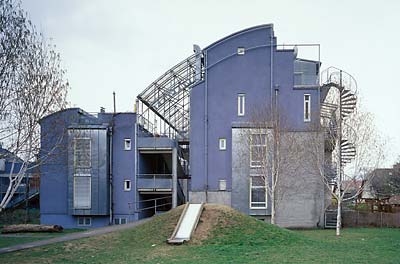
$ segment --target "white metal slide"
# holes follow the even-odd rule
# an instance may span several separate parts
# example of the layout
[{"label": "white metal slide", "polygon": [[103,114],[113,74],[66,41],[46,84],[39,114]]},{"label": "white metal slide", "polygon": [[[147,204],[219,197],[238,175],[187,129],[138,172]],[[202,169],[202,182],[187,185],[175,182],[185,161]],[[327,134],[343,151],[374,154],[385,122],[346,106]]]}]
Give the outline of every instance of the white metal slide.
[{"label": "white metal slide", "polygon": [[203,203],[199,204],[187,203],[183,211],[176,227],[171,237],[167,241],[171,244],[181,244],[185,241],[190,240],[192,234],[196,228],[201,214],[203,209]]}]

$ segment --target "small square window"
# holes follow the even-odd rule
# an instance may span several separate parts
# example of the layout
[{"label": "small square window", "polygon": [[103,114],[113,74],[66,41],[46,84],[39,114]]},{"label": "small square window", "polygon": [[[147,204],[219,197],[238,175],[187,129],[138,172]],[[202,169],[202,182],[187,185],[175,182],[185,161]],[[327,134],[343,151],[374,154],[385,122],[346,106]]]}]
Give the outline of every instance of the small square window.
[{"label": "small square window", "polygon": [[91,218],[89,217],[85,217],[84,220],[84,225],[87,226],[91,226]]},{"label": "small square window", "polygon": [[125,218],[121,218],[120,223],[122,224],[126,224],[127,223],[127,219]]},{"label": "small square window", "polygon": [[131,181],[129,180],[124,180],[124,191],[130,191],[131,189]]},{"label": "small square window", "polygon": [[82,217],[78,217],[78,226],[84,226],[84,218]]},{"label": "small square window", "polygon": [[237,54],[240,55],[244,55],[245,53],[245,48],[243,47],[238,47],[237,50]]},{"label": "small square window", "polygon": [[127,138],[125,139],[124,140],[124,150],[131,150],[131,139]]},{"label": "small square window", "polygon": [[224,138],[220,138],[219,141],[219,150],[226,150],[226,139]]},{"label": "small square window", "polygon": [[115,218],[114,220],[114,224],[117,225],[121,224],[120,223],[120,218]]}]

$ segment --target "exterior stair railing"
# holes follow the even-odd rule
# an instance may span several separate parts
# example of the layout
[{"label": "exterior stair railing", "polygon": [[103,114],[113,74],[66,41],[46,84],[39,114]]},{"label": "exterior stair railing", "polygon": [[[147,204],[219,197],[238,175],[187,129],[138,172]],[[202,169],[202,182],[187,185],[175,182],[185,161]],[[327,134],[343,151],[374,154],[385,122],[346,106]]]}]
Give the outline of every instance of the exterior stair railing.
[{"label": "exterior stair railing", "polygon": [[[351,162],[356,156],[356,146],[348,139],[346,139],[343,133],[343,128],[345,119],[355,112],[357,100],[357,83],[353,76],[342,70],[331,66],[321,73],[322,82],[321,91],[321,114],[322,124],[328,127],[329,131],[328,136],[330,136],[331,146],[336,146],[337,150],[337,164],[336,168],[337,174],[332,174],[337,178],[332,181],[332,183],[337,186],[340,197],[342,192],[341,187],[342,179],[344,174],[343,170],[345,165]],[[326,210],[325,217],[325,227],[333,227],[337,222],[332,219],[332,212]]]},{"label": "exterior stair railing", "polygon": [[[138,125],[139,124],[152,133],[157,134],[166,134],[180,137],[185,139],[189,137],[190,101],[190,91],[194,84],[203,79],[204,72],[203,65],[203,55],[199,49],[195,54],[187,58],[167,71],[146,88],[143,92],[138,95],[137,100]],[[171,134],[171,130],[175,132]]]}]

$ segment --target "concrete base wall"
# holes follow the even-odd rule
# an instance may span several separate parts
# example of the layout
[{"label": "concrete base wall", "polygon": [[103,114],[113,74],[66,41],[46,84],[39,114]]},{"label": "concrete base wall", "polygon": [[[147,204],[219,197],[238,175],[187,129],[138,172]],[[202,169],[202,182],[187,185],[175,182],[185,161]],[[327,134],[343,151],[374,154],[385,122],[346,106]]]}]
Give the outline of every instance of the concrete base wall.
[{"label": "concrete base wall", "polygon": [[[282,169],[277,188],[278,192],[276,206],[276,224],[282,227],[295,228],[308,228],[323,227],[326,189],[319,172],[318,165],[313,159],[312,155],[319,155],[323,158],[323,138],[321,134],[309,132],[294,132],[285,134],[284,142],[291,142],[290,148],[286,149],[282,147],[281,151],[290,158],[281,160]],[[313,144],[318,144],[320,142],[320,148],[316,145],[312,146],[322,152],[320,153],[315,153],[316,149],[312,151],[308,148]]]},{"label": "concrete base wall", "polygon": [[83,229],[92,228],[97,228],[107,226],[109,225],[109,217],[107,216],[85,216],[87,217],[91,217],[92,221],[91,226],[78,226],[78,216],[67,215],[57,214],[41,214],[40,218],[40,222],[41,224],[50,225],[60,225],[64,228],[66,229],[79,228],[85,228]]},{"label": "concrete base wall", "polygon": [[193,203],[206,203],[204,202],[211,203],[220,204],[224,205],[231,206],[231,192],[227,191],[208,191],[206,196],[206,192],[200,191],[191,191],[193,192],[189,192],[189,201]]}]

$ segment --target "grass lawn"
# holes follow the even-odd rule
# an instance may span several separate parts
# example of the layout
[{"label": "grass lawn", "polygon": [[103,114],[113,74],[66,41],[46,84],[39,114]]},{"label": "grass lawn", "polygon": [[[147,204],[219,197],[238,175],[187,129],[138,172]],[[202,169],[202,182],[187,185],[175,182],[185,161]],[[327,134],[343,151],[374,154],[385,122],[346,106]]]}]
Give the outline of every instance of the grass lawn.
[{"label": "grass lawn", "polygon": [[400,243],[400,229],[355,228],[351,229],[344,229],[342,237],[336,238],[333,230],[313,230],[291,231],[273,226],[241,214],[231,209],[217,210],[207,206],[192,242],[179,246],[166,245],[165,241],[172,232],[181,212],[182,208],[175,209],[166,214],[158,216],[151,221],[132,229],[100,236],[46,246],[23,251],[0,255],[0,263],[205,263],[209,264],[214,263],[399,263]]},{"label": "grass lawn", "polygon": [[26,243],[38,240],[42,240],[51,238],[65,235],[69,233],[86,231],[85,230],[79,229],[70,229],[68,230],[64,230],[63,232],[59,233],[25,233],[0,235],[0,248],[4,247],[8,247],[14,245]]}]

